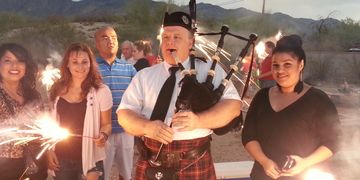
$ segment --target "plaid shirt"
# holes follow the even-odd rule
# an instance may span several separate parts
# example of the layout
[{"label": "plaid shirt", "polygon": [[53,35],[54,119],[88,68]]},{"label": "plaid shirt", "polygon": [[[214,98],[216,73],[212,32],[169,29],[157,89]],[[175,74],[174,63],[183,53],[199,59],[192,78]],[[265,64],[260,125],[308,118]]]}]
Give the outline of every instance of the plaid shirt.
[{"label": "plaid shirt", "polygon": [[99,70],[102,76],[104,82],[110,89],[112,93],[113,100],[112,115],[112,133],[120,133],[125,131],[123,129],[118,123],[116,112],[118,105],[119,105],[122,98],[124,92],[127,88],[133,77],[136,73],[136,71],[134,67],[129,63],[128,63],[124,60],[116,58],[112,64],[108,64],[105,60],[99,57],[98,56],[97,61],[97,62],[99,66]]}]

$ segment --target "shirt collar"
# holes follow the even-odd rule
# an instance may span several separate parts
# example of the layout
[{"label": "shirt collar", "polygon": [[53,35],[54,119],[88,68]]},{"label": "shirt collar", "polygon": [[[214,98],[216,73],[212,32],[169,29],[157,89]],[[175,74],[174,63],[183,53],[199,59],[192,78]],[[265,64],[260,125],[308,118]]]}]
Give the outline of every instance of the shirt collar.
[{"label": "shirt collar", "polygon": [[[186,60],[181,63],[185,69],[188,69],[190,67],[189,63],[190,65],[189,56]],[[165,61],[164,62],[164,68],[168,71],[170,67],[175,66],[168,63]]]},{"label": "shirt collar", "polygon": [[[101,57],[100,57],[96,58],[96,59],[99,64],[104,64],[104,63],[108,64],[106,60],[105,60]],[[115,58],[114,63],[121,63],[122,60],[116,57]],[[125,61],[124,59],[123,61]]]}]

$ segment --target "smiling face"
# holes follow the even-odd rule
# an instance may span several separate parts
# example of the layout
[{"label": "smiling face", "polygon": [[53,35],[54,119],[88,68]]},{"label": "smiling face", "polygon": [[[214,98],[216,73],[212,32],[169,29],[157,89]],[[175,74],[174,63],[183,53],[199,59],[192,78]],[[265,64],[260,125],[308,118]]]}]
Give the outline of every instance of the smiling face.
[{"label": "smiling face", "polygon": [[69,61],[67,66],[70,72],[73,79],[85,80],[90,70],[90,60],[89,56],[86,52],[82,51],[72,51],[71,54],[70,52]]},{"label": "smiling face", "polygon": [[1,81],[4,82],[20,82],[20,81],[24,76],[26,71],[26,67],[25,62],[23,62],[19,61],[17,57],[12,53],[10,51],[6,51],[2,57],[0,59],[0,69]]},{"label": "smiling face", "polygon": [[189,51],[191,48],[193,44],[193,37],[191,37],[190,32],[186,29],[180,26],[166,26],[163,31],[162,36],[161,48],[163,57],[167,63],[172,64],[176,64],[174,57],[172,55],[171,50],[174,50],[174,52],[182,63],[189,55]]},{"label": "smiling face", "polygon": [[300,78],[301,71],[303,70],[304,66],[304,62],[303,60],[299,61],[298,58],[291,53],[283,52],[279,53],[277,53],[273,55],[272,64],[272,74],[277,83],[282,87],[280,88],[289,89],[293,89],[296,85]]}]

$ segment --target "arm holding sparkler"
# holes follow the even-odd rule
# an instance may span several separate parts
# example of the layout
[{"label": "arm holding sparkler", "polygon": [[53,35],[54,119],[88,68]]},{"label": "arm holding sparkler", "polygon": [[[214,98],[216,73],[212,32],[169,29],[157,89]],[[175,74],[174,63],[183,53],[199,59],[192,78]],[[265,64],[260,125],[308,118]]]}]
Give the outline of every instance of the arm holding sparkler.
[{"label": "arm holding sparkler", "polygon": [[335,105],[331,101],[325,93],[322,92],[317,95],[318,98],[317,103],[317,109],[312,122],[316,131],[316,139],[319,143],[319,147],[314,150],[313,152],[306,156],[302,156],[291,154],[288,156],[296,161],[296,165],[281,174],[284,176],[293,176],[302,172],[307,169],[317,165],[328,159],[334,155],[338,151],[340,130],[338,129],[340,126],[339,119]]},{"label": "arm holding sparkler", "polygon": [[108,137],[111,133],[111,107],[109,110],[103,111],[100,112],[100,133],[98,137],[95,140],[96,145],[99,146],[103,147],[104,146],[106,141],[107,141]]},{"label": "arm holding sparkler", "polygon": [[60,166],[59,163],[59,161],[54,150],[52,149],[50,150],[48,150],[46,155],[47,155],[48,167],[51,171],[52,170],[58,171]]},{"label": "arm holding sparkler", "polygon": [[304,158],[301,157],[296,155],[290,155],[289,157],[293,159],[296,163],[293,167],[287,170],[286,170],[281,173],[281,176],[294,176],[315,165],[326,160],[332,156],[334,154],[333,153],[330,149],[325,146],[320,146],[319,148],[315,150],[312,154]]}]

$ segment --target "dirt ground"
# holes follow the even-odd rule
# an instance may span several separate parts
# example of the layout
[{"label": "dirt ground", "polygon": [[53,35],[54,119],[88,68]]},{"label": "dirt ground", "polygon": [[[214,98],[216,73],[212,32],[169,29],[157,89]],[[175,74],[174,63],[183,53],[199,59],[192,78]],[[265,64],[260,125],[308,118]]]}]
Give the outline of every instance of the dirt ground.
[{"label": "dirt ground", "polygon": [[222,136],[213,135],[213,140],[211,146],[211,150],[215,163],[220,162],[232,162],[241,161],[252,160],[251,158],[245,150],[241,142],[241,135],[239,132],[233,133],[235,132],[231,132]]}]

